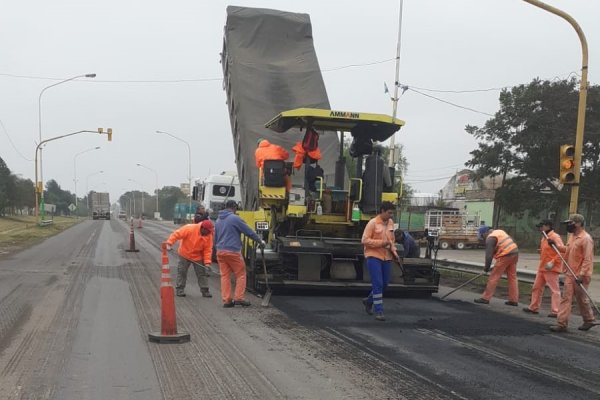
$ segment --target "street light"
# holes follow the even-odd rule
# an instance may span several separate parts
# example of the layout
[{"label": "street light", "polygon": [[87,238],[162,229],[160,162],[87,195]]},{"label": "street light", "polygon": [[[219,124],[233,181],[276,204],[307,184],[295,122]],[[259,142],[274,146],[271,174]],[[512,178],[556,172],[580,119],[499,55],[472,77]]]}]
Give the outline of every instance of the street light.
[{"label": "street light", "polygon": [[571,190],[569,209],[569,214],[577,213],[579,190],[579,185],[584,134],[586,110],[588,83],[588,47],[587,40],[583,31],[575,19],[565,12],[559,9],[537,0],[523,0],[526,2],[543,9],[560,17],[569,22],[577,34],[581,44],[582,62],[577,118],[574,161],[574,183]]},{"label": "street light", "polygon": [[141,195],[142,199],[141,204],[142,208],[141,213],[142,217],[144,213],[144,191],[143,187],[141,183],[133,179],[129,178],[128,180],[132,182],[137,183],[139,186],[140,184],[141,191]]},{"label": "street light", "polygon": [[[38,103],[38,120],[39,140],[40,145],[42,141],[42,127],[41,104],[42,96],[46,90],[61,84],[80,78],[95,78],[97,74],[93,73],[88,74],[84,74],[75,76],[58,82],[43,88],[39,94]],[[39,149],[40,154],[39,159],[39,165],[40,179],[43,183],[42,153],[42,148]],[[40,194],[42,207],[44,207],[44,194],[42,189],[41,196]],[[37,165],[36,167],[36,175],[37,173]],[[36,184],[37,186],[37,179]],[[36,199],[37,201],[37,194]]]},{"label": "street light", "polygon": [[154,173],[155,177],[156,195],[156,206],[157,220],[160,216],[159,205],[159,197],[158,176],[157,171],[149,167],[139,163],[135,164],[139,167],[145,168],[145,169],[149,170]]},{"label": "street light", "polygon": [[157,130],[156,133],[165,134],[169,136],[186,144],[188,149],[188,175],[189,189],[188,187],[189,194],[188,192],[189,200],[189,207],[188,212],[190,213],[192,212],[191,207],[192,199],[191,192],[192,188],[191,167],[191,148],[188,142],[170,133],[162,131]]},{"label": "street light", "polygon": [[[128,206],[129,216],[131,217],[133,216],[132,209],[132,202],[133,204],[132,197],[133,193],[129,190],[131,189],[123,188],[122,188],[120,189],[124,191],[124,195],[128,192],[130,192],[130,196],[128,196]],[[119,202],[120,204],[120,201]],[[122,204],[121,205],[122,207]]]},{"label": "street light", "polygon": [[79,155],[95,150],[97,150],[101,148],[100,146],[95,146],[97,147],[90,148],[80,152],[74,155],[74,183],[75,201],[75,205],[77,211],[78,200],[77,195],[77,177],[76,160]]},{"label": "street light", "polygon": [[89,190],[89,185],[88,187],[89,179],[90,177],[96,175],[104,173],[105,172],[101,170],[90,174],[86,176],[86,190],[87,202],[88,214],[90,211]]},{"label": "street light", "polygon": [[[57,140],[69,137],[83,133],[93,133],[104,134],[103,128],[98,128],[97,131],[83,130],[62,135],[43,140],[37,144],[35,152],[34,163],[35,187],[35,213],[36,219],[41,213],[41,221],[43,221],[45,214],[45,209],[43,193],[43,182],[38,181],[38,152],[41,153],[41,149],[46,143]],[[108,136],[110,142],[112,134],[112,129],[108,128],[106,133]],[[41,204],[39,208],[42,213],[38,212],[38,193],[40,193]]]}]

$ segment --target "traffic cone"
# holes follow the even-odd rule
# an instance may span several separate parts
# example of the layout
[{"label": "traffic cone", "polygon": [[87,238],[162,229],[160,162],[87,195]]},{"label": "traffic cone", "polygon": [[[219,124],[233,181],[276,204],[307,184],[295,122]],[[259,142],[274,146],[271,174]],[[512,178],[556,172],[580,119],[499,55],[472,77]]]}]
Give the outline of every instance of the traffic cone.
[{"label": "traffic cone", "polygon": [[176,314],[174,292],[174,287],[172,286],[169,262],[166,247],[166,243],[162,243],[162,268],[160,292],[161,302],[161,332],[153,332],[148,334],[150,342],[167,343],[180,343],[190,341],[190,333],[178,333],[176,323]]},{"label": "traffic cone", "polygon": [[139,252],[139,249],[136,249],[135,246],[134,228],[133,223],[133,218],[131,218],[129,242],[130,244],[130,248],[125,251],[128,252]]},{"label": "traffic cone", "polygon": [[142,227],[142,217],[140,216],[138,225],[138,229],[141,229]]}]

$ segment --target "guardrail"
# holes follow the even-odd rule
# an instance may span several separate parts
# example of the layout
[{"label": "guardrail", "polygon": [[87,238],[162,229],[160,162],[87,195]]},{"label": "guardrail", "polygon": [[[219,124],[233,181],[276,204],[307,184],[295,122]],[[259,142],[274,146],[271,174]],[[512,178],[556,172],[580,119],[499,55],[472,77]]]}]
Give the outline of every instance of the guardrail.
[{"label": "guardrail", "polygon": [[[447,259],[438,259],[436,262],[436,267],[440,269],[473,274],[478,274],[482,272],[484,267],[484,263],[479,263]],[[536,275],[536,271],[520,269],[517,269],[517,277],[519,281],[527,283],[533,283]],[[507,279],[504,276],[503,279]]]}]

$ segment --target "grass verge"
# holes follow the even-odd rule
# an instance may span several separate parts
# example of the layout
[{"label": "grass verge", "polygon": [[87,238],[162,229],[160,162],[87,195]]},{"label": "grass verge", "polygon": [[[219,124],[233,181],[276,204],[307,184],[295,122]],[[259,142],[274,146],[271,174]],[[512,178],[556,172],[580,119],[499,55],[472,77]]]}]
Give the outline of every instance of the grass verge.
[{"label": "grass verge", "polygon": [[38,241],[54,235],[81,221],[74,218],[60,217],[55,217],[53,224],[41,227],[37,225],[35,217],[31,216],[21,216],[17,217],[0,217],[0,256],[8,254],[25,248]]}]

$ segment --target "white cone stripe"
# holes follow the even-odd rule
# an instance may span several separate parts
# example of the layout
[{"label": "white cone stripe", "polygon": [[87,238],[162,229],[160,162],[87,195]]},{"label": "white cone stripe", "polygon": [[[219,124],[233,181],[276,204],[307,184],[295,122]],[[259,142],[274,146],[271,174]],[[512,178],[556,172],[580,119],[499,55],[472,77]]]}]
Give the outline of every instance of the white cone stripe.
[{"label": "white cone stripe", "polygon": [[381,300],[377,300],[373,301],[373,304],[383,304],[383,301]]}]

